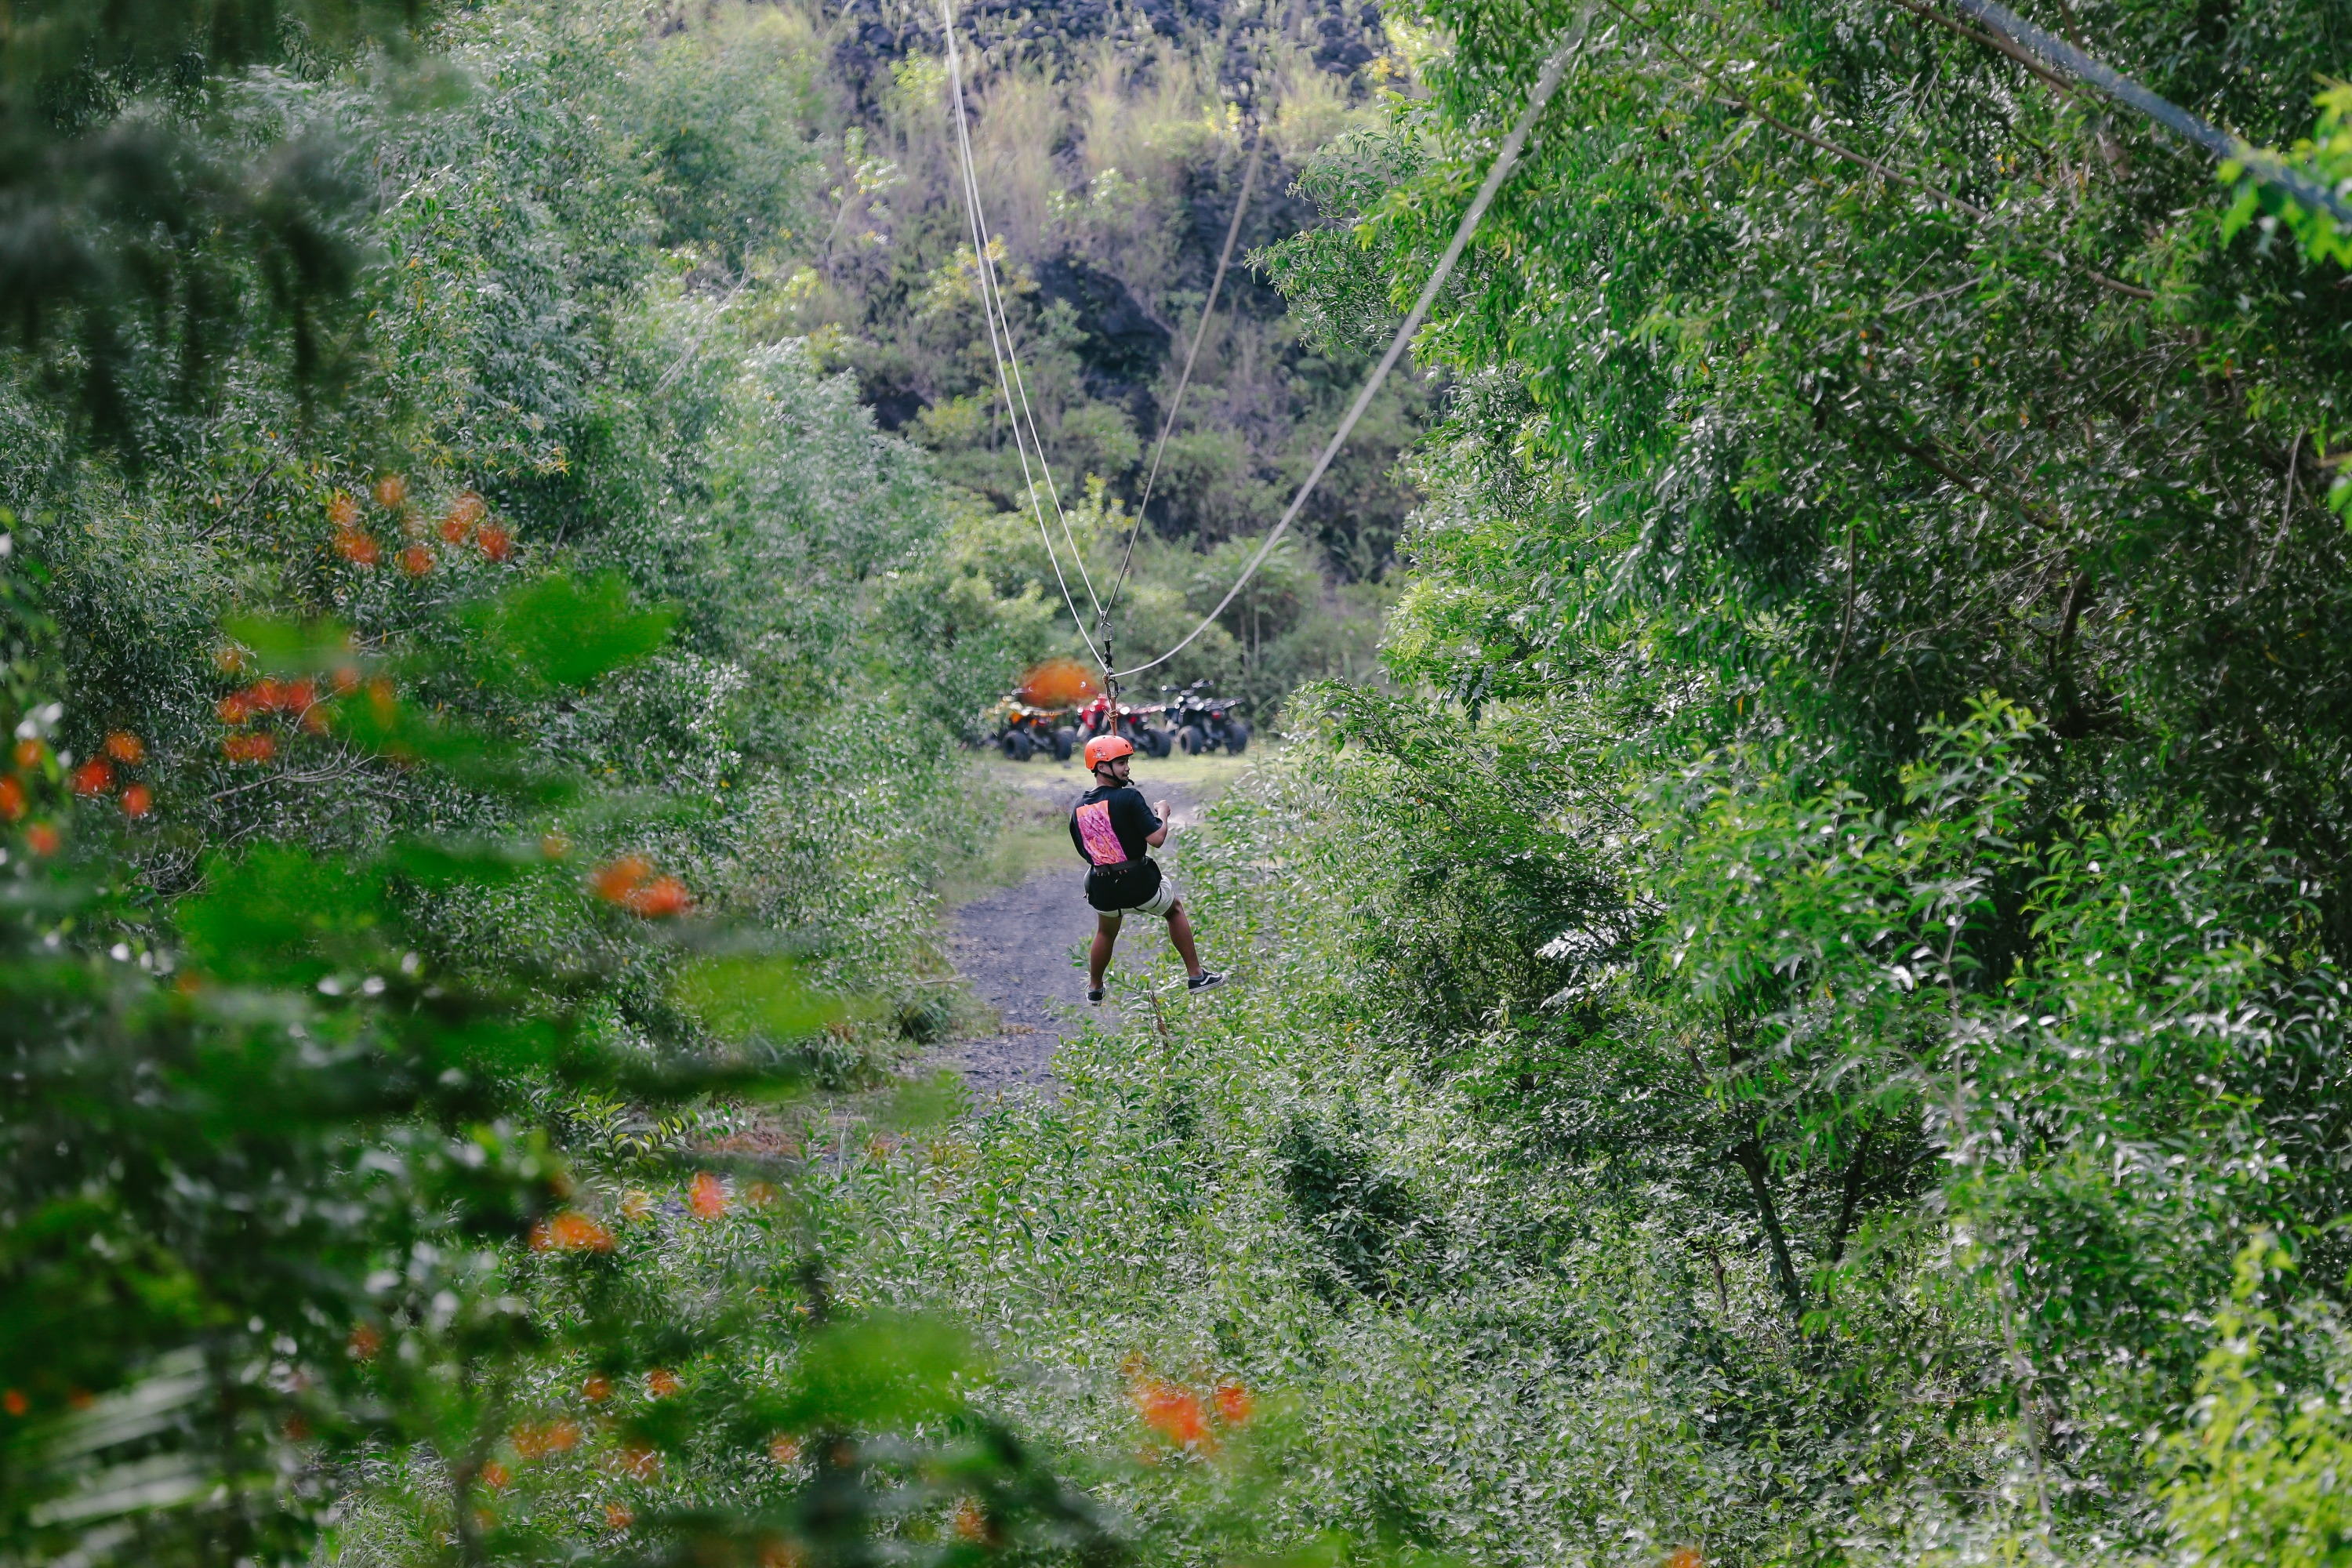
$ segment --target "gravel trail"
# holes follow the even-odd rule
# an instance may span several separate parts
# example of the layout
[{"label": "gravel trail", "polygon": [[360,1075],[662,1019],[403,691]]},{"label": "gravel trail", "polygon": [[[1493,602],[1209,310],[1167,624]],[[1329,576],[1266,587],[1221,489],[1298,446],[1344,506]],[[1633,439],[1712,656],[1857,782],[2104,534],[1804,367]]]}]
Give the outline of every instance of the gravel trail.
[{"label": "gravel trail", "polygon": [[[993,1007],[1003,1021],[999,1033],[954,1039],[926,1058],[924,1068],[950,1067],[962,1075],[977,1101],[1005,1094],[1054,1093],[1053,1056],[1065,1039],[1078,1037],[1091,1016],[1115,1027],[1117,1007],[1091,1008],[1085,1000],[1084,949],[1094,931],[1094,915],[1083,899],[1084,868],[1072,849],[1065,861],[1009,888],[966,902],[950,914],[949,952],[975,996]],[[1011,773],[1034,818],[1060,818],[1087,785],[1083,773],[1045,763]],[[1204,795],[1213,797],[1217,790],[1152,776],[1146,763],[1136,782],[1150,800],[1170,799],[1178,834],[1192,820]],[[1113,973],[1166,949],[1161,921],[1129,920],[1113,961]]]}]

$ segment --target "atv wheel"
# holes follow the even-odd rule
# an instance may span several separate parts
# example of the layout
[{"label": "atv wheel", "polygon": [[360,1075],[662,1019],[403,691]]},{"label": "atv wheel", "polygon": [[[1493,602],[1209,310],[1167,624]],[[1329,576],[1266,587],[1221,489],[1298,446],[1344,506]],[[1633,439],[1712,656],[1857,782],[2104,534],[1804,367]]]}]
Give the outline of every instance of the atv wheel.
[{"label": "atv wheel", "polygon": [[1196,755],[1201,752],[1203,743],[1202,733],[1197,727],[1188,724],[1178,731],[1176,739],[1178,746],[1186,755]]},{"label": "atv wheel", "polygon": [[1236,719],[1228,721],[1226,728],[1226,747],[1233,755],[1240,755],[1244,752],[1251,738],[1251,730],[1245,722]]},{"label": "atv wheel", "polygon": [[1013,761],[1024,763],[1030,759],[1035,749],[1035,743],[1026,731],[1015,731],[1008,736],[1008,751]]},{"label": "atv wheel", "polygon": [[1065,725],[1053,732],[1053,748],[1055,761],[1065,763],[1071,759],[1077,739],[1077,730]]}]

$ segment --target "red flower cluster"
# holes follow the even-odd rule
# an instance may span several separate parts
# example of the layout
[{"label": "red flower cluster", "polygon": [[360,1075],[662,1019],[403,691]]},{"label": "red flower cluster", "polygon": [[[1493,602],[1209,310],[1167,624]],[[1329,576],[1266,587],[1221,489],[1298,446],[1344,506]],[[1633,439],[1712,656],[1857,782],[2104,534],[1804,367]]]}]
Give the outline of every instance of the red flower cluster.
[{"label": "red flower cluster", "polygon": [[[488,561],[500,563],[509,559],[514,546],[511,531],[494,521],[486,521],[488,508],[479,494],[469,489],[457,493],[437,526],[438,536],[450,547],[473,542]],[[373,483],[371,492],[376,504],[397,520],[409,542],[394,558],[401,570],[413,579],[429,575],[440,562],[425,538],[425,525],[410,506],[410,491],[404,476],[387,473]],[[327,499],[327,514],[333,530],[332,547],[347,563],[371,569],[383,562],[383,545],[363,522],[360,503],[349,492],[337,490]]]},{"label": "red flower cluster", "polygon": [[1129,1397],[1142,1419],[1171,1445],[1213,1454],[1219,1445],[1210,1422],[1212,1410],[1217,1424],[1230,1428],[1246,1425],[1255,1415],[1255,1400],[1249,1390],[1235,1379],[1220,1382],[1206,1405],[1192,1389],[1144,1371],[1137,1362],[1129,1363]]},{"label": "red flower cluster", "polygon": [[647,919],[667,918],[684,914],[693,907],[691,898],[683,881],[674,876],[656,876],[651,863],[641,857],[626,856],[598,868],[591,878],[591,887],[596,897]]},{"label": "red flower cluster", "polygon": [[568,1452],[581,1441],[581,1428],[572,1420],[558,1418],[541,1425],[522,1424],[513,1428],[509,1436],[518,1456],[527,1461],[535,1461],[552,1453]]},{"label": "red flower cluster", "polygon": [[[124,784],[118,771],[143,765],[147,755],[142,740],[130,731],[117,730],[105,736],[100,753],[78,764],[67,777],[68,787],[76,797],[89,799],[111,794],[123,783],[119,803],[126,816],[138,820],[152,812],[153,792],[146,783],[132,780]],[[13,822],[24,816],[29,796],[23,782],[15,776],[0,778],[0,816]],[[18,742],[14,754],[20,769],[35,768],[47,758],[47,746],[36,738]]]},{"label": "red flower cluster", "polygon": [[486,512],[486,505],[478,493],[468,489],[456,497],[439,526],[440,537],[450,545],[461,545],[473,536],[474,531]]},{"label": "red flower cluster", "polygon": [[698,1173],[690,1185],[688,1203],[695,1215],[703,1219],[715,1219],[727,1212],[730,1200],[723,1185],[714,1174],[707,1171]]},{"label": "red flower cluster", "polygon": [[590,1216],[574,1210],[566,1210],[535,1223],[529,1236],[529,1245],[533,1251],[558,1250],[611,1252],[615,1241],[610,1231]]},{"label": "red flower cluster", "polygon": [[[264,678],[219,700],[215,710],[220,723],[235,730],[273,715],[284,715],[312,735],[326,733],[328,718],[316,682],[307,678],[281,681],[272,678]],[[276,757],[277,741],[270,732],[232,733],[222,740],[222,754],[232,763],[266,763]]]}]

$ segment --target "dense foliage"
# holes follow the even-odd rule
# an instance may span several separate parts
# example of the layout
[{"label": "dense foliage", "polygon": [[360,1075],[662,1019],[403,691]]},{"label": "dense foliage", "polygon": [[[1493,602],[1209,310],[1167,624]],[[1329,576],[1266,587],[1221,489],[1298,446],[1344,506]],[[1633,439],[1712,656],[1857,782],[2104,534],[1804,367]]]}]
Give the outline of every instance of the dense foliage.
[{"label": "dense foliage", "polygon": [[[897,1187],[875,1279],[913,1300],[933,1280],[1045,1366],[1022,1407],[1133,1500],[1171,1562],[1287,1547],[1319,1531],[1495,1561],[2151,1560],[2319,1563],[2343,1554],[2346,1047],[2352,547],[2337,512],[2347,310],[2337,230],[2078,87],[2030,68],[1941,10],[1780,4],[1596,8],[1562,89],[1421,345],[1455,378],[1448,421],[1418,458],[1428,490],[1387,656],[1408,697],[1333,690],[1298,721],[1299,746],[1183,854],[1202,925],[1260,953],[1251,988],[1212,1017],[1136,1011],[1122,1037],[1076,1058],[1062,1106],[1009,1110]],[[1435,5],[1428,95],[1328,150],[1307,184],[1338,218],[1265,257],[1325,340],[1372,342],[1419,286],[1572,9]],[[2045,22],[2202,117],[2334,170],[2351,44],[2341,6],[2063,6]],[[1149,1469],[1120,1464],[1157,1379],[1243,1382],[1283,1416],[1240,1445],[1213,1428]]]},{"label": "dense foliage", "polygon": [[[0,387],[10,759],[0,783],[0,1040],[8,1063],[0,1183],[0,1555],[21,1562],[478,1561],[695,1550],[704,1561],[861,1560],[877,1531],[938,1555],[1103,1540],[1101,1524],[966,1401],[972,1352],[952,1327],[837,1310],[802,1188],[808,1159],[761,1110],[776,1099],[857,1081],[947,1021],[928,890],[962,842],[956,735],[1046,642],[1043,622],[957,569],[940,488],[800,342],[725,330],[696,276],[705,253],[803,223],[822,155],[776,108],[808,88],[808,50],[772,49],[730,79],[693,83],[770,161],[714,166],[655,157],[692,65],[627,10],[510,5],[325,52],[291,16],[256,18],[271,48],[185,47],[161,78],[131,54],[73,115],[16,123],[64,175],[12,190],[11,266],[49,268],[54,298],[13,289],[24,331]],[[167,146],[156,189],[201,205],[205,180],[273,215],[270,167],[328,171],[296,229],[258,230],[213,208],[177,228],[69,177],[76,163]],[[282,252],[331,228],[333,266],[295,278]],[[4,23],[13,47],[53,23],[26,12]]]},{"label": "dense foliage", "polygon": [[[919,1086],[832,1100],[950,1022],[929,891],[971,835],[952,742],[1019,667],[1069,637],[990,407],[927,24],[764,9],[669,16],[515,2],[441,16],[163,8],[115,64],[64,11],[3,17],[9,354],[0,384],[7,771],[0,776],[0,1512],[12,1561],[950,1561],[992,1556],[1170,1561],[2337,1561],[2352,1414],[2346,1175],[2352,644],[2339,398],[2351,309],[2340,228],[1921,5],[1439,5],[1369,23],[1076,10],[1056,42],[1013,13],[981,18],[978,124],[1041,399],[1076,534],[1114,540],[1255,119],[1279,157],[1258,258],[1292,309],[1249,289],[1154,517],[1135,637],[1214,601],[1264,497],[1421,281],[1545,57],[1573,35],[1566,80],[1419,346],[1433,378],[1383,414],[1388,448],[1440,384],[1381,687],[1330,685],[1293,704],[1294,743],[1172,854],[1233,989],[1191,1001],[1130,985],[1121,1024],[1064,1052],[1059,1094],[969,1113]],[[2352,26],[2340,5],[2118,0],[2044,18],[2203,117],[2340,175]],[[1376,444],[1305,555],[1276,567],[1200,668],[1283,680],[1353,657],[1322,572],[1377,576],[1402,496]]]}]

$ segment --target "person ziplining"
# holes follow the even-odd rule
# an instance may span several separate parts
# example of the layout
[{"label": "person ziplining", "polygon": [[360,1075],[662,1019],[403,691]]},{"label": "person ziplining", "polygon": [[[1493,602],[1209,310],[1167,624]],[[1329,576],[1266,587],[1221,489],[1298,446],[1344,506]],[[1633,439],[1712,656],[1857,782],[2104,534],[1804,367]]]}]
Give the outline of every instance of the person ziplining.
[{"label": "person ziplining", "polygon": [[1089,952],[1088,1002],[1097,1005],[1104,1000],[1106,973],[1125,915],[1134,913],[1165,918],[1171,942],[1187,969],[1187,991],[1202,991],[1221,984],[1223,976],[1202,968],[1192,929],[1175,882],[1147,852],[1164,843],[1170,830],[1168,800],[1150,805],[1130,779],[1134,746],[1118,735],[1099,735],[1087,742],[1084,756],[1096,782],[1072,809],[1069,826],[1072,842],[1088,867],[1084,896],[1097,914],[1097,927]]},{"label": "person ziplining", "polygon": [[[1134,532],[1107,601],[1098,596],[1061,507],[1043,441],[1033,415],[995,262],[970,137],[953,0],[940,0],[948,67],[949,105],[971,245],[976,291],[1002,397],[1027,486],[1029,505],[1062,597],[1117,716],[1121,681],[1166,663],[1213,625],[1263,564],[1296,519],[1423,321],[1584,38],[1599,0],[1589,0],[1582,16],[1545,63],[1528,101],[1505,138],[1483,182],[1415,302],[1287,507],[1224,596],[1185,637],[1155,657],[1121,669],[1112,656],[1112,620],[1132,554]],[[1084,750],[1096,784],[1072,810],[1072,841],[1089,866],[1085,893],[1098,920],[1089,955],[1088,1002],[1102,1002],[1106,972],[1126,913],[1161,915],[1188,973],[1188,990],[1207,989],[1223,979],[1200,965],[1190,923],[1172,882],[1147,853],[1168,835],[1165,801],[1156,813],[1129,781],[1132,743],[1116,734],[1096,736]],[[1096,635],[1088,637],[1040,499],[1050,500],[1077,575],[1096,610]],[[1213,286],[1160,433],[1160,447],[1165,447],[1216,300]],[[1249,190],[1255,183],[1262,144],[1254,148],[1217,271],[1220,285],[1232,258]],[[1151,469],[1156,479],[1160,452],[1156,447]]]}]

